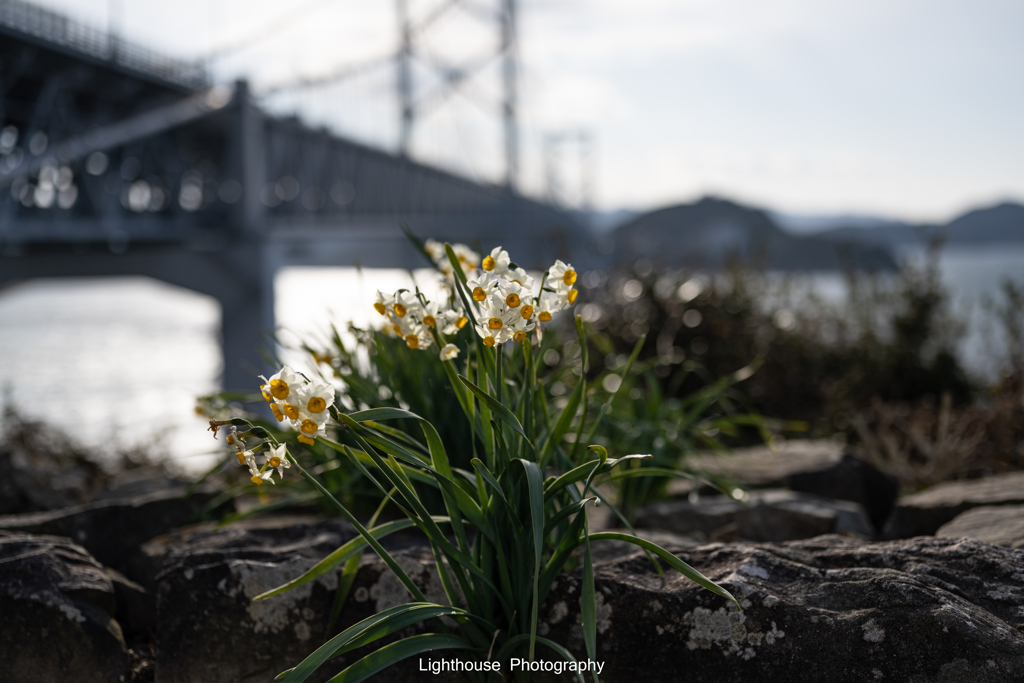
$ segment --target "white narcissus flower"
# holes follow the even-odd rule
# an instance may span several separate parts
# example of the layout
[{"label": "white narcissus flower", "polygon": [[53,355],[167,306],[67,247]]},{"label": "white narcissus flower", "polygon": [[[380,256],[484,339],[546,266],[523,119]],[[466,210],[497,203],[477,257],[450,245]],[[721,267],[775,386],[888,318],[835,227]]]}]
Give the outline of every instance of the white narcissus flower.
[{"label": "white narcissus flower", "polygon": [[422,324],[417,324],[411,328],[409,332],[403,336],[409,349],[425,349],[430,347],[433,342],[433,338],[430,332],[430,328]]},{"label": "white narcissus flower", "polygon": [[[291,393],[293,384],[297,382],[297,375],[289,366],[285,365],[279,372],[272,376],[269,380],[261,375],[260,378],[264,380],[265,384],[261,386],[261,390],[268,402],[272,399],[283,400],[287,399]],[[267,398],[268,393],[272,398]]]},{"label": "white narcissus flower", "polygon": [[457,333],[460,330],[468,323],[468,319],[462,310],[456,309],[450,309],[443,312],[443,322],[444,326],[442,330],[443,334],[448,335]]},{"label": "white narcissus flower", "polygon": [[251,472],[256,468],[255,457],[254,453],[250,450],[245,450],[236,452],[236,456],[239,460],[239,464],[246,465]]},{"label": "white narcissus flower", "polygon": [[384,316],[393,311],[394,300],[394,296],[388,296],[379,290],[377,290],[376,299],[375,303],[373,304],[374,308],[380,315]]},{"label": "white narcissus flower", "polygon": [[508,253],[500,246],[494,248],[488,256],[484,257],[481,266],[482,270],[495,274],[501,274],[508,270],[511,261]]},{"label": "white narcissus flower", "polygon": [[329,408],[333,405],[335,396],[335,389],[333,385],[320,381],[313,381],[308,383],[299,390],[299,416],[295,419],[299,420],[307,418],[311,419],[319,425],[325,423],[329,417]]},{"label": "white narcissus flower", "polygon": [[555,264],[547,271],[546,285],[557,289],[561,287],[572,288],[577,280],[577,274],[571,265],[564,263],[560,260],[556,260]]},{"label": "white narcissus flower", "polygon": [[[465,274],[475,270],[479,267],[480,261],[480,255],[465,244],[458,243],[451,246]],[[445,254],[445,259],[447,262],[447,255]]]},{"label": "white narcissus flower", "polygon": [[417,312],[419,315],[418,320],[427,327],[436,328],[439,322],[443,322],[443,315],[441,309],[441,305],[437,302],[428,302],[427,306],[421,306]]},{"label": "white narcissus flower", "polygon": [[445,361],[452,360],[458,356],[460,352],[459,348],[455,344],[449,343],[442,348],[440,352],[440,360]]},{"label": "white narcissus flower", "polygon": [[393,318],[404,318],[409,312],[417,310],[421,305],[415,294],[406,290],[396,293],[392,310],[393,314],[392,319],[392,323],[396,322]]},{"label": "white narcissus flower", "polygon": [[255,457],[252,451],[246,451],[241,455],[245,458],[245,463],[248,467],[251,481],[259,486],[265,481],[270,481],[273,485],[272,475],[272,471],[259,472],[260,471],[255,461]]},{"label": "white narcissus flower", "polygon": [[534,278],[527,273],[523,268],[518,267],[513,269],[509,269],[503,276],[505,280],[518,284],[531,293],[534,285]]},{"label": "white narcissus flower", "polygon": [[425,249],[434,263],[438,265],[447,260],[447,258],[444,246],[441,242],[433,239],[427,239],[424,244]]},{"label": "white narcissus flower", "polygon": [[261,473],[259,472],[254,473],[251,477],[251,481],[255,484],[260,485],[265,482],[268,482],[272,484],[276,484],[272,478],[273,470],[268,470]]},{"label": "white narcissus flower", "polygon": [[553,315],[564,308],[564,303],[556,293],[548,292],[542,292],[540,297],[536,306],[536,317],[539,322],[547,322],[551,321]]},{"label": "white narcissus flower", "polygon": [[284,469],[290,468],[290,463],[287,457],[286,446],[282,444],[276,447],[272,447],[267,455],[266,464],[271,468],[276,468],[280,477],[283,478],[284,474]]}]

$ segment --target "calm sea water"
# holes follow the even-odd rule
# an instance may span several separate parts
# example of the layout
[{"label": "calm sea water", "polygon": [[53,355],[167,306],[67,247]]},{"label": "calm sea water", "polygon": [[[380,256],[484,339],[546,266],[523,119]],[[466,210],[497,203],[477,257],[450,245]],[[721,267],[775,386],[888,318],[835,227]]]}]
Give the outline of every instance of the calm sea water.
[{"label": "calm sea water", "polygon": [[[26,415],[58,425],[86,443],[112,452],[119,446],[154,443],[173,463],[194,471],[211,463],[213,442],[193,410],[195,396],[215,390],[220,370],[218,304],[210,298],[144,278],[36,280],[0,291],[0,403],[12,405]],[[411,283],[410,273],[398,270],[357,270],[350,268],[294,268],[279,273],[276,284],[276,310],[284,341],[322,336],[332,321],[344,327],[349,320],[363,326],[378,318],[371,308],[376,289],[393,290]],[[1024,247],[946,249],[941,262],[943,279],[953,293],[955,310],[970,324],[962,354],[975,372],[989,373],[993,370],[985,333],[986,323],[979,303],[983,295],[995,293],[1002,278],[1011,277],[1024,284]],[[815,276],[811,282],[831,299],[841,290],[840,277]],[[421,285],[430,280],[426,271],[415,274]]]}]

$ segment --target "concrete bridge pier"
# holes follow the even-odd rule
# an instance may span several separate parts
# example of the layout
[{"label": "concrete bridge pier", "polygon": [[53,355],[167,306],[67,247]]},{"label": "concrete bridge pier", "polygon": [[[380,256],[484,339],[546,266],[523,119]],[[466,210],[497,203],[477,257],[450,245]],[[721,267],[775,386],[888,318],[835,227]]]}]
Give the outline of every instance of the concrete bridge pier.
[{"label": "concrete bridge pier", "polygon": [[[110,276],[146,276],[213,297],[221,304],[222,389],[232,391],[255,392],[258,386],[256,376],[273,370],[264,358],[267,351],[273,351],[274,309],[273,280],[276,268],[268,257],[268,250],[260,240],[225,245],[215,250],[200,251],[181,246],[134,245],[124,254],[114,254],[107,250],[92,249],[84,253],[29,252],[16,256],[0,256],[0,289],[17,282],[37,278],[60,278]],[[187,372],[189,358],[181,358],[182,372]]]}]

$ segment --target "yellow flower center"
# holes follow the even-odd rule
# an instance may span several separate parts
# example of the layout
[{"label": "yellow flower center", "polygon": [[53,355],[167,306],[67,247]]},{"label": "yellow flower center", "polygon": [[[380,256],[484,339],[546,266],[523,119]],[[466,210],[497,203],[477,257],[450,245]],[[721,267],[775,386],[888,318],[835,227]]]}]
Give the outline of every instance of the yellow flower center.
[{"label": "yellow flower center", "polygon": [[511,308],[515,308],[519,306],[521,302],[519,297],[516,293],[511,293],[506,297],[506,301],[507,305]]},{"label": "yellow flower center", "polygon": [[407,311],[406,307],[400,303],[395,303],[394,308],[395,314],[400,318],[405,316]]},{"label": "yellow flower center", "polygon": [[531,305],[524,305],[521,310],[521,314],[524,319],[529,320],[533,315],[534,311],[534,307]]},{"label": "yellow flower center", "polygon": [[578,290],[573,289],[569,291],[567,296],[569,304],[574,304],[578,294]]},{"label": "yellow flower center", "polygon": [[490,271],[494,269],[495,265],[495,260],[492,256],[487,256],[483,259],[482,266],[483,270]]},{"label": "yellow flower center", "polygon": [[527,335],[525,331],[517,331],[513,336],[513,340],[517,342],[522,341],[526,339]]},{"label": "yellow flower center", "polygon": [[326,407],[326,403],[325,399],[318,397],[311,397],[307,403],[307,410],[312,413],[321,413]]},{"label": "yellow flower center", "polygon": [[229,434],[225,439],[225,443],[228,445],[233,445],[235,442],[235,438],[233,435]]},{"label": "yellow flower center", "polygon": [[239,462],[239,464],[245,464],[245,459],[242,453],[240,452],[236,452],[236,456]]},{"label": "yellow flower center", "polygon": [[270,466],[275,468],[280,467],[282,461],[280,457],[276,456],[272,456],[269,461]]},{"label": "yellow flower center", "polygon": [[271,407],[271,411],[273,415],[279,423],[284,420],[284,416],[281,411],[281,410],[277,404],[272,403],[270,406]]},{"label": "yellow flower center", "polygon": [[489,347],[493,347],[495,344],[495,339],[491,336],[487,336],[489,337],[486,337],[482,340],[484,345]]},{"label": "yellow flower center", "polygon": [[301,431],[306,434],[315,434],[319,428],[316,422],[308,418],[303,420],[300,426]]},{"label": "yellow flower center", "polygon": [[458,319],[455,324],[456,324],[457,329],[461,329],[467,324],[468,320],[465,316],[463,316],[459,318]]},{"label": "yellow flower center", "polygon": [[501,318],[490,318],[488,322],[488,328],[492,330],[498,330],[502,328],[503,324]]},{"label": "yellow flower center", "polygon": [[486,294],[483,288],[478,286],[474,289],[472,293],[472,297],[474,300],[479,302],[482,301],[486,298]]},{"label": "yellow flower center", "polygon": [[257,475],[252,475],[251,480],[254,484],[258,485],[262,485],[263,481],[261,477]]},{"label": "yellow flower center", "polygon": [[436,324],[436,319],[430,315],[426,315],[423,319],[424,324],[430,327],[434,327]]},{"label": "yellow flower center", "polygon": [[302,443],[309,445],[315,445],[315,439],[301,434],[296,438]]},{"label": "yellow flower center", "polygon": [[413,349],[417,349],[419,345],[419,337],[413,334],[406,336],[405,338],[408,348]]},{"label": "yellow flower center", "polygon": [[289,418],[293,420],[298,419],[299,415],[298,407],[290,404],[285,404],[282,409],[283,413]]},{"label": "yellow flower center", "polygon": [[570,269],[571,270],[566,270],[562,278],[564,283],[569,286],[572,286],[575,282],[577,278],[577,275],[575,271]]},{"label": "yellow flower center", "polygon": [[264,399],[269,403],[273,401],[273,397],[269,392],[262,388],[261,387],[261,392]]},{"label": "yellow flower center", "polygon": [[396,324],[395,323],[392,327],[392,328],[395,334],[401,336],[402,332],[402,329],[400,325]]},{"label": "yellow flower center", "polygon": [[375,302],[373,305],[374,309],[381,315],[385,315],[386,309],[383,304],[379,302]]},{"label": "yellow flower center", "polygon": [[282,400],[288,397],[290,390],[288,384],[282,380],[278,379],[270,380],[270,393],[276,398]]},{"label": "yellow flower center", "polygon": [[540,321],[545,322],[549,322],[552,318],[551,313],[546,311],[540,313],[538,317]]}]

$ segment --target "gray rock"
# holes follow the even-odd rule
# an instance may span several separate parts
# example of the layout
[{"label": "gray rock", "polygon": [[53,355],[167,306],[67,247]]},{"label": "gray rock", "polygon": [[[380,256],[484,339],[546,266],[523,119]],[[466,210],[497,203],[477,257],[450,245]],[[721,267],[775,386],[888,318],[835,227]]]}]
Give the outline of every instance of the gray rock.
[{"label": "gray rock", "polygon": [[[731,481],[746,489],[783,488],[834,499],[858,503],[863,506],[876,530],[881,530],[894,505],[898,495],[898,481],[893,477],[883,473],[869,463],[844,450],[845,445],[829,440],[791,440],[774,450],[766,446],[737,449],[729,454],[697,454],[687,458],[687,467],[715,477]],[[690,480],[677,479],[670,484],[669,491],[672,496],[685,497],[695,489]]]},{"label": "gray rock", "polygon": [[1005,546],[1016,549],[1024,548],[1024,505],[1007,505],[1005,506],[987,506],[975,508],[961,514],[938,530],[935,536],[942,537],[959,538],[963,537],[976,539],[995,545]]},{"label": "gray rock", "polygon": [[809,493],[823,497],[859,503],[867,513],[875,531],[880,532],[893,509],[899,493],[899,482],[895,477],[882,472],[869,463],[845,451],[839,461],[819,468],[793,472],[785,479],[785,487],[795,491]]},{"label": "gray rock", "polygon": [[[282,671],[299,663],[321,645],[337,585],[337,572],[331,572],[306,585],[265,601],[253,602],[252,598],[301,575],[318,561],[356,534],[345,522],[312,518],[260,519],[219,530],[208,528],[188,530],[147,543],[146,554],[164,567],[156,578],[158,601],[156,676],[161,683],[269,681]],[[383,609],[411,600],[405,589],[373,555],[366,555],[334,632],[339,631]],[[431,555],[421,548],[394,552],[395,556],[432,601],[444,601],[443,589],[431,566]],[[309,681],[325,681],[371,650],[364,648],[332,660]],[[416,675],[411,661],[373,679],[383,681],[406,681]]]},{"label": "gray rock", "polygon": [[[759,446],[735,449],[728,454],[710,453],[699,453],[688,456],[685,463],[688,468],[733,481],[745,488],[786,488],[790,477],[805,472],[813,472],[837,465],[842,460],[844,445],[830,440],[789,440],[775,450],[766,446]],[[677,479],[670,484],[670,493],[678,494],[690,493],[689,480]]]},{"label": "gray rock", "polygon": [[160,467],[150,467],[146,466],[117,472],[108,479],[101,488],[94,493],[89,501],[94,503],[103,501],[129,499],[140,496],[181,489],[188,486],[189,482],[171,475]]},{"label": "gray rock", "polygon": [[[592,543],[591,549],[593,562],[598,563],[612,561],[637,552],[638,547],[634,544],[625,541],[611,540],[599,540]],[[637,536],[663,547],[690,547],[700,545],[702,540],[692,536],[687,536],[656,529],[637,529]],[[626,529],[608,529],[608,531],[620,533],[631,533]]]},{"label": "gray rock", "polygon": [[[925,538],[874,544],[834,535],[780,544],[717,544],[677,550],[679,557],[729,589],[742,602],[742,611],[728,608],[726,601],[669,570],[664,584],[642,553],[596,568],[598,643],[598,659],[606,662],[601,681],[665,683],[686,680],[692,683],[827,681],[834,683],[859,683],[876,680],[915,683],[993,683],[1024,679],[1024,553],[975,541]],[[578,572],[559,579],[542,609],[541,633],[584,657],[582,632],[578,624],[580,588]],[[566,680],[537,676],[534,681]]]},{"label": "gray rock", "polygon": [[703,497],[693,501],[673,501],[658,503],[638,511],[635,522],[637,528],[666,530],[674,533],[714,539],[739,538],[755,541],[777,541],[801,539],[831,533],[849,533],[867,538],[873,535],[872,528],[862,508],[856,503],[826,499],[808,494],[776,489],[751,491],[748,502],[744,503],[722,496]]},{"label": "gray rock", "polygon": [[1024,504],[1024,471],[974,480],[949,482],[937,485],[918,493],[900,498],[896,507],[889,519],[882,534],[884,539],[895,539],[934,534],[944,525],[962,513],[975,507]]},{"label": "gray rock", "polygon": [[0,445],[0,471],[6,473],[0,485],[0,514],[10,514],[57,509],[87,502],[92,491],[98,487],[104,476],[99,467],[77,453],[71,452],[62,457],[43,449],[39,450],[27,447],[9,448]]},{"label": "gray rock", "polygon": [[121,569],[142,543],[189,521],[215,497],[216,492],[211,490],[198,491],[189,497],[184,497],[185,489],[180,488],[127,499],[110,500],[53,511],[0,516],[0,530],[24,533],[64,536],[83,546],[97,559],[104,564]]},{"label": "gray rock", "polygon": [[119,624],[114,618],[116,600],[114,587],[106,569],[79,546],[63,538],[0,532],[0,652],[2,656],[1,680],[8,681],[31,681],[35,683],[106,683],[125,679],[129,672],[129,659]]}]

